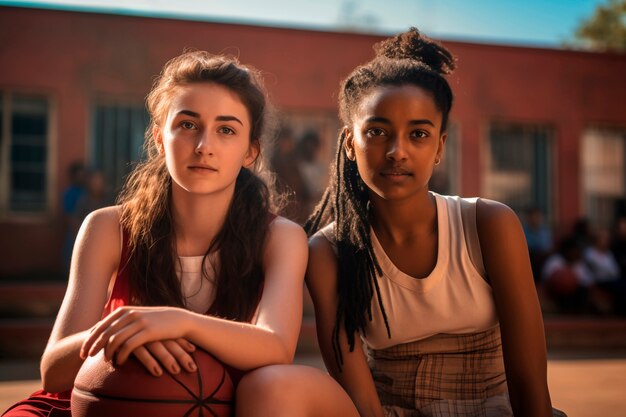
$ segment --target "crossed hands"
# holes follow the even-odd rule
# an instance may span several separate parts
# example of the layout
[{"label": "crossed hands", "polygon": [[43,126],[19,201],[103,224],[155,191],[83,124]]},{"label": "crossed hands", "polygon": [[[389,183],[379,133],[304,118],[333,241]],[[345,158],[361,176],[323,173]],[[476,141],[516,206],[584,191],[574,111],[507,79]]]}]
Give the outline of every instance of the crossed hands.
[{"label": "crossed hands", "polygon": [[80,358],[85,359],[89,356],[93,356],[103,348],[105,358],[119,365],[123,364],[132,353],[139,360],[150,373],[156,376],[161,376],[164,369],[173,374],[177,374],[183,370],[193,373],[196,369],[196,364],[190,354],[197,348],[184,338],[184,322],[186,310],[172,307],[150,307],[124,306],[116,310],[93,326],[80,351]]}]

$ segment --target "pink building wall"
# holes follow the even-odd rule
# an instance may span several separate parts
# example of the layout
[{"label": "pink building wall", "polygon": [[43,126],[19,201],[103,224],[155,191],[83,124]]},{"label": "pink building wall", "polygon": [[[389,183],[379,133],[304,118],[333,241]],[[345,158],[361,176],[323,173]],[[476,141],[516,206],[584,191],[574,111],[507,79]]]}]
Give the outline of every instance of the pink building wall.
[{"label": "pink building wall", "polygon": [[[8,7],[0,7],[0,91],[34,92],[50,96],[55,104],[52,193],[56,197],[48,215],[36,220],[17,219],[0,212],[0,276],[60,269],[59,247],[62,237],[59,196],[67,184],[66,171],[72,160],[86,160],[90,127],[90,107],[97,98],[123,98],[140,103],[148,92],[152,80],[167,59],[177,55],[186,47],[237,54],[241,61],[262,69],[274,104],[283,109],[335,112],[339,81],[357,65],[373,57],[372,45],[383,38],[378,36],[136,17]],[[626,128],[626,55],[620,55],[450,42],[444,42],[457,56],[459,65],[450,82],[457,96],[451,119],[458,124],[462,152],[461,191],[462,195],[481,195],[484,147],[488,124],[493,121],[540,123],[553,127],[556,136],[554,166],[554,197],[555,219],[564,224],[581,215],[580,140],[584,128],[598,124]]]}]

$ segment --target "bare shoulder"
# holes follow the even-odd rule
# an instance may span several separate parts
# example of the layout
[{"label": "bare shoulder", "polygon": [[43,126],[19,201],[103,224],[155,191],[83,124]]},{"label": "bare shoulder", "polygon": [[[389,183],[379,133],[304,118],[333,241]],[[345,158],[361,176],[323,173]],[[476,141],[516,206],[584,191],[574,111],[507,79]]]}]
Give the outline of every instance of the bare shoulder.
[{"label": "bare shoulder", "polygon": [[291,262],[288,260],[306,263],[308,254],[307,252],[306,235],[302,227],[292,221],[278,215],[269,225],[269,232],[266,245],[265,254],[265,261],[266,267],[277,264],[282,265],[286,262]]},{"label": "bare shoulder", "polygon": [[286,239],[290,242],[300,242],[306,245],[306,235],[302,227],[296,223],[282,216],[277,216],[270,224],[269,228],[270,234],[270,242],[278,240],[281,241]]},{"label": "bare shoulder", "polygon": [[331,243],[323,234],[319,233],[312,236],[309,240],[309,261],[307,266],[306,281],[314,297],[316,292],[321,288],[326,287],[334,292],[338,267],[338,262],[335,251]]},{"label": "bare shoulder", "polygon": [[476,219],[477,223],[477,230],[486,269],[492,283],[499,281],[499,276],[507,279],[511,278],[510,270],[514,267],[519,271],[526,271],[528,262],[528,255],[525,238],[521,224],[515,212],[506,205],[492,200],[484,199],[479,199],[477,203]]},{"label": "bare shoulder", "polygon": [[77,246],[76,250],[83,252],[92,248],[96,249],[102,256],[112,260],[118,260],[121,249],[121,241],[122,237],[120,228],[121,206],[111,206],[99,209],[92,212],[86,217],[82,224],[77,237]]},{"label": "bare shoulder", "polygon": [[477,200],[476,213],[477,228],[480,234],[491,229],[518,227],[520,223],[516,213],[508,206],[500,202],[481,198]]},{"label": "bare shoulder", "polygon": [[121,206],[110,206],[98,209],[90,213],[85,219],[83,223],[89,227],[105,228],[106,229],[113,228],[119,231],[121,215]]},{"label": "bare shoulder", "polygon": [[318,233],[309,238],[309,248],[311,259],[312,261],[314,257],[322,261],[336,262],[336,257],[335,252],[331,243],[322,233]]}]

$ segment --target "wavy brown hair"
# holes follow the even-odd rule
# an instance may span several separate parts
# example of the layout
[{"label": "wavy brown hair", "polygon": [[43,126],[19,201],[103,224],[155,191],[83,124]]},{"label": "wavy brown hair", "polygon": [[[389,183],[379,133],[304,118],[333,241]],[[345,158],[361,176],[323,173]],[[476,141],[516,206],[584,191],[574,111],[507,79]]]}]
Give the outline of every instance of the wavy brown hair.
[{"label": "wavy brown hair", "polygon": [[[126,267],[130,268],[131,303],[141,305],[163,305],[185,307],[185,302],[176,273],[177,258],[171,208],[171,178],[167,169],[164,156],[159,153],[152,135],[155,127],[163,124],[172,97],[179,87],[202,83],[214,83],[225,87],[236,94],[248,110],[251,123],[250,141],[259,147],[267,126],[267,106],[266,95],[259,72],[241,64],[234,58],[213,55],[203,51],[189,51],[167,62],[147,98],[147,107],[151,118],[144,144],[146,159],[137,166],[128,178],[119,200],[122,208],[121,221],[130,255]],[[262,257],[270,221],[273,193],[261,177],[265,172],[260,154],[252,169],[242,168],[236,180],[234,196],[222,227],[206,251],[204,257],[219,249],[219,261],[216,267],[216,297],[208,313],[221,317],[239,321],[251,320],[259,300],[263,285],[263,272]]]}]

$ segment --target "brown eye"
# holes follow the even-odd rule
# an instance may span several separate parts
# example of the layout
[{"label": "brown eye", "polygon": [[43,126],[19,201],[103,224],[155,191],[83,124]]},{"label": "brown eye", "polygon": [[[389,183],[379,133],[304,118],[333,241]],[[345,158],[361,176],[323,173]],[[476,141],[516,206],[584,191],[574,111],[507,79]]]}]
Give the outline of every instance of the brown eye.
[{"label": "brown eye", "polygon": [[410,136],[413,138],[417,138],[419,139],[428,137],[428,132],[421,130],[415,130],[417,131],[413,131]]},{"label": "brown eye", "polygon": [[386,136],[386,132],[384,129],[380,128],[371,128],[366,131],[366,135],[369,137],[375,137]]}]

